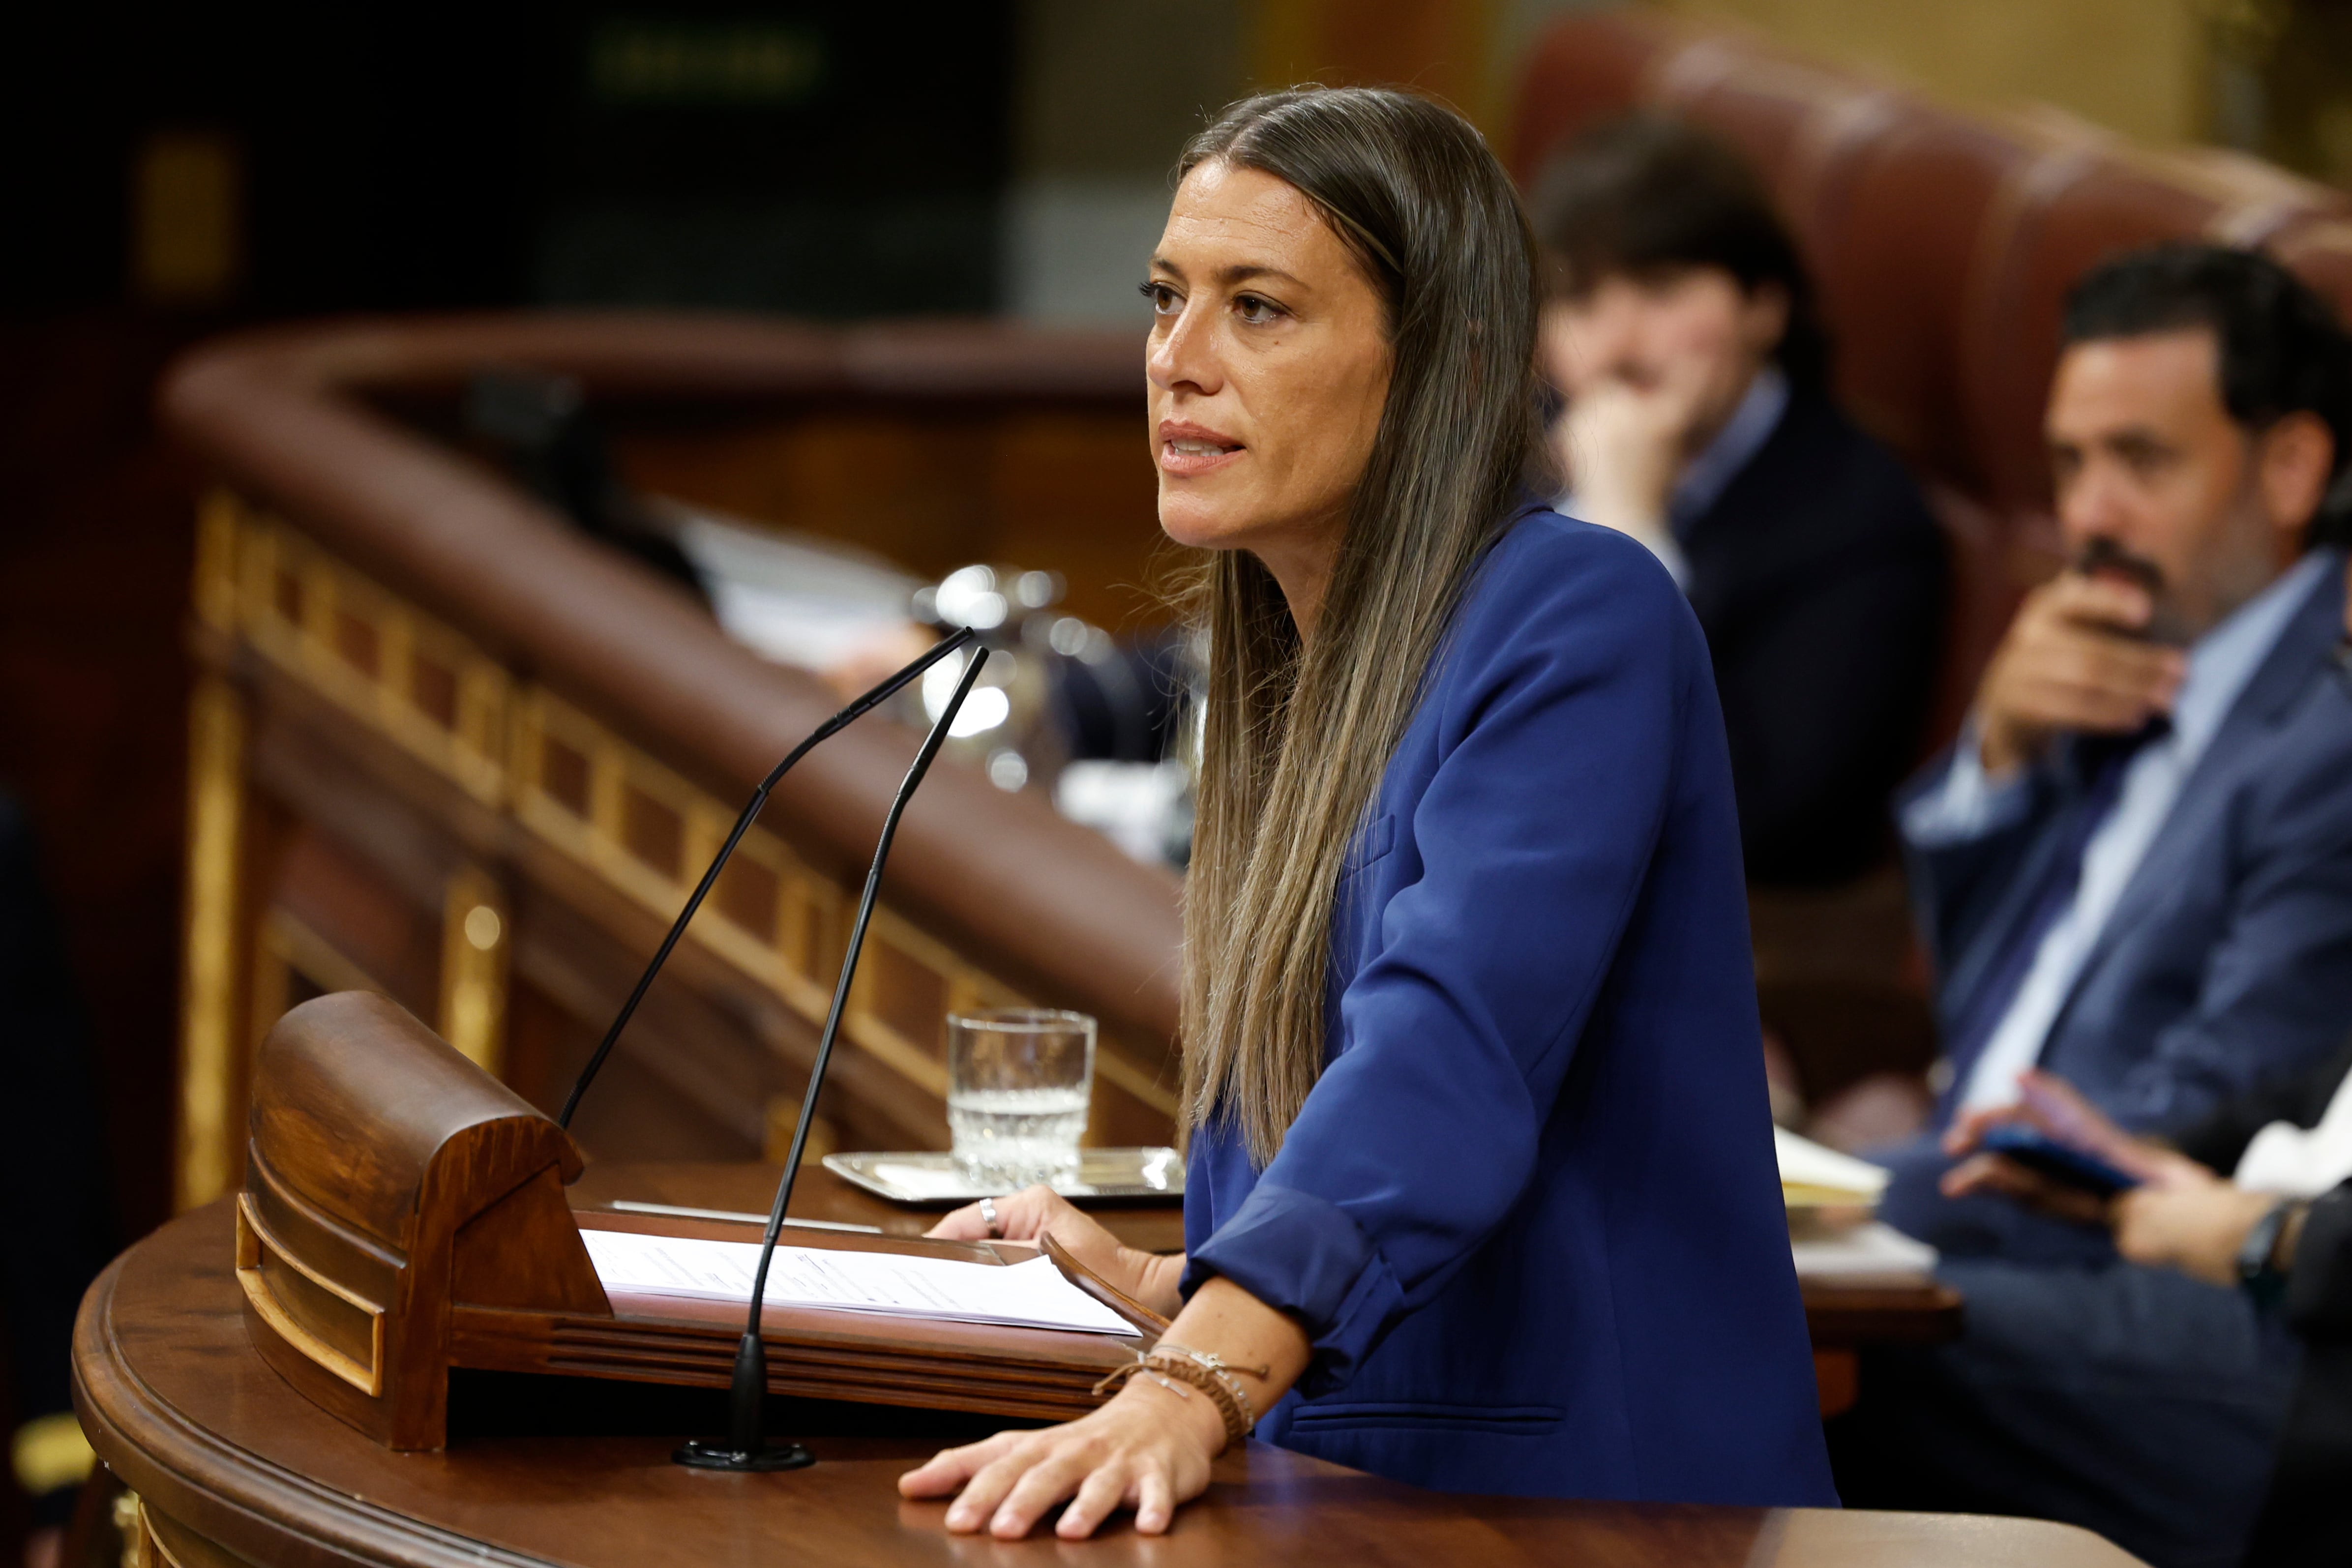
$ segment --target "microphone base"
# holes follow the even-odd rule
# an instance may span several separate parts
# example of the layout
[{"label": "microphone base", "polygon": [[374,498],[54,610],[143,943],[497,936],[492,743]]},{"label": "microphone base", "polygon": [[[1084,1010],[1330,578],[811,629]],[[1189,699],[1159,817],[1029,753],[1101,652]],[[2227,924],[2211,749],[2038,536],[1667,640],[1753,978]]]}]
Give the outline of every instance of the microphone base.
[{"label": "microphone base", "polygon": [[795,1469],[814,1465],[816,1457],[805,1447],[793,1443],[765,1443],[755,1448],[743,1450],[726,1439],[689,1439],[672,1453],[673,1463],[702,1469],[761,1473]]}]

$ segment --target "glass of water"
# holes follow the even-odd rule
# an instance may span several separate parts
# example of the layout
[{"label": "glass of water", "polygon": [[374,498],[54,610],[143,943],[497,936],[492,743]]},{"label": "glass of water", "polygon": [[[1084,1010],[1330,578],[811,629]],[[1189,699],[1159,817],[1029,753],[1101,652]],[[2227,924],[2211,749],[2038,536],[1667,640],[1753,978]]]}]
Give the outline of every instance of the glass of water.
[{"label": "glass of water", "polygon": [[1097,1036],[1096,1019],[1080,1013],[1034,1009],[1012,1009],[949,1015],[946,1021],[950,1077],[948,1105],[954,1162],[960,1175],[973,1185],[1007,1192],[1036,1183],[1073,1180],[1079,1166],[1079,1145],[1087,1119]]}]

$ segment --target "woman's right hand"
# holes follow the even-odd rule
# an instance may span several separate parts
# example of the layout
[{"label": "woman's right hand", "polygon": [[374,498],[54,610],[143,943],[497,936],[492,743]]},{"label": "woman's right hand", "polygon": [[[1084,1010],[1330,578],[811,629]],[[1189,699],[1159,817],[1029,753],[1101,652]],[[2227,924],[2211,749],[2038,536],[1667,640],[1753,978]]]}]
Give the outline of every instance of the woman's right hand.
[{"label": "woman's right hand", "polygon": [[1127,1248],[1107,1228],[1042,1183],[993,1201],[997,1228],[992,1233],[980,1203],[949,1211],[926,1235],[937,1239],[970,1241],[998,1239],[1034,1243],[1047,1234],[1101,1278],[1165,1317],[1173,1318],[1183,1303],[1177,1288],[1184,1260]]}]

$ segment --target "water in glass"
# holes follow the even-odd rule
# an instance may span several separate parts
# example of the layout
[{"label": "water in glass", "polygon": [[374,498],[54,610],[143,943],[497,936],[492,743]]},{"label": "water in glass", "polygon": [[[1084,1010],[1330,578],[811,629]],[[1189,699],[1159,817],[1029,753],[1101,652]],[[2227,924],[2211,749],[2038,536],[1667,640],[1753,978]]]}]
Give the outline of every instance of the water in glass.
[{"label": "water in glass", "polygon": [[1076,1177],[1090,1094],[1096,1030],[1094,1019],[1082,1014],[1040,1009],[1001,1009],[948,1016],[947,1023],[950,1082],[947,1108],[958,1172],[976,1186],[1007,1192],[1037,1182],[1066,1182]]}]

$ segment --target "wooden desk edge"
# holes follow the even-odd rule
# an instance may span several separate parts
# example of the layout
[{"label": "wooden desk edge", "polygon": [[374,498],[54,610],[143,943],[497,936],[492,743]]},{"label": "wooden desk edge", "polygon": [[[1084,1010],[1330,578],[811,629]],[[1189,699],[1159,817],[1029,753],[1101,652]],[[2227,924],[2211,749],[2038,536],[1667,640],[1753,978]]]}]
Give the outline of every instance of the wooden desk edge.
[{"label": "wooden desk edge", "polygon": [[[483,1541],[307,1476],[200,1425],[140,1375],[135,1346],[123,1341],[115,1308],[131,1254],[109,1265],[85,1298],[77,1325],[74,1362],[76,1408],[99,1456],[165,1523],[219,1549],[218,1563],[287,1563],[291,1568],[328,1568],[328,1564],[395,1565],[399,1568],[450,1568],[488,1563],[500,1568],[543,1568],[558,1561]],[[1992,1525],[2009,1536],[1996,1550],[2050,1563],[2126,1564],[2133,1561],[2084,1531],[2036,1521],[1956,1521],[1954,1562],[1977,1561],[1969,1542]],[[1768,1534],[1786,1540],[1843,1534],[1842,1518],[1863,1527],[1854,1542],[1816,1541],[1832,1554],[1883,1535],[1916,1538],[1925,1518],[1914,1515],[1881,1516],[1888,1524],[1873,1527],[1870,1516],[1811,1510],[1769,1511]],[[195,1321],[197,1339],[216,1338],[220,1332],[206,1311]],[[213,1568],[184,1557],[183,1568]],[[232,1343],[245,1350],[242,1327]],[[1475,1499],[1462,1500],[1475,1515]]]},{"label": "wooden desk edge", "polygon": [[[492,1546],[327,1487],[201,1428],[140,1378],[113,1333],[110,1310],[128,1253],[110,1263],[87,1292],[78,1313],[73,1347],[73,1396],[78,1418],[97,1457],[140,1499],[253,1563],[286,1561],[386,1563],[451,1568],[487,1563],[513,1568],[550,1568],[549,1561]],[[148,1436],[133,1434],[132,1412],[154,1427]],[[286,1558],[289,1542],[307,1550],[300,1560]]]}]

